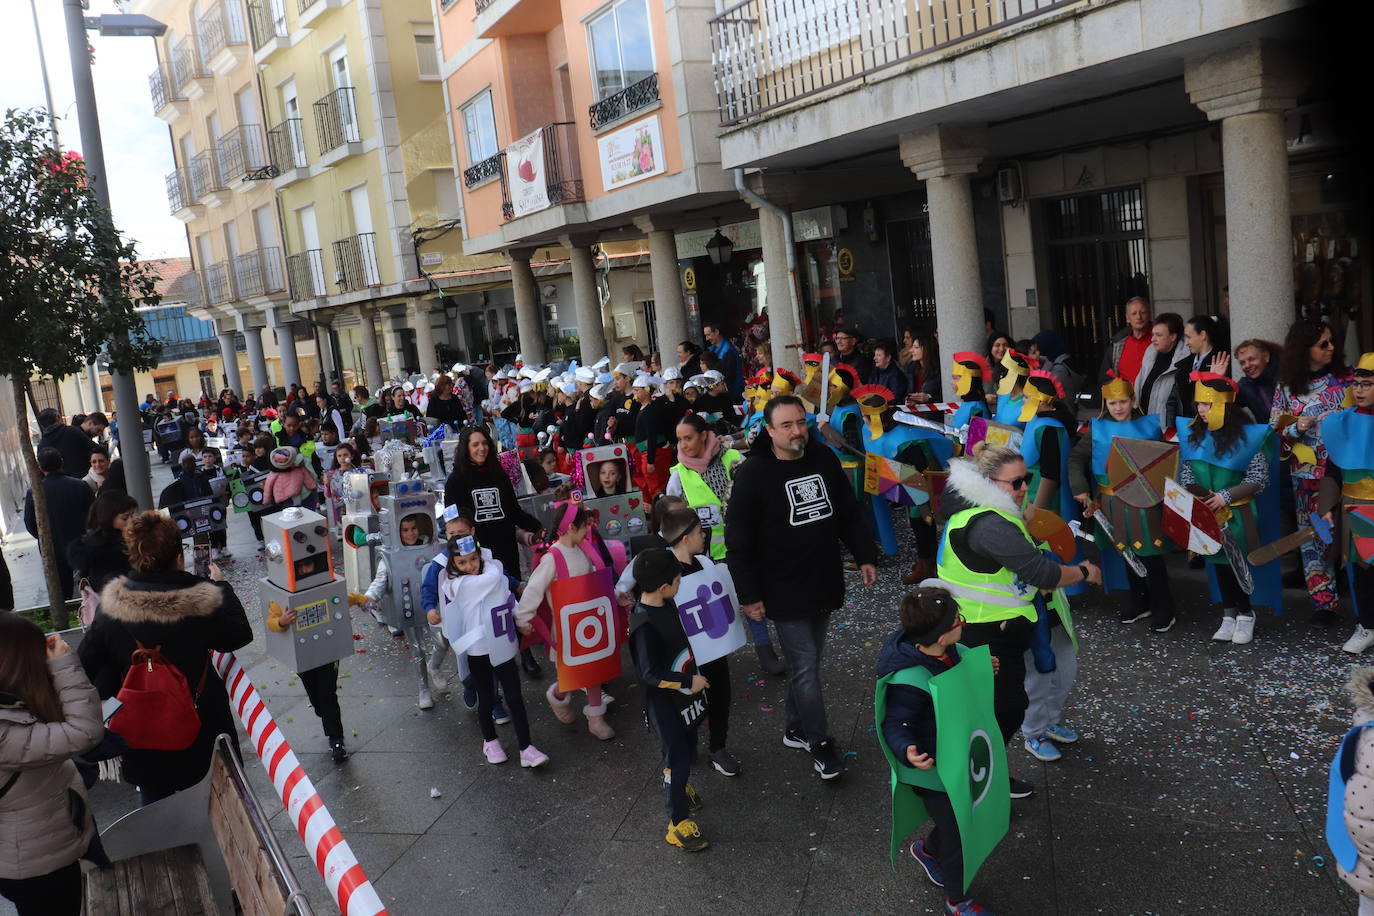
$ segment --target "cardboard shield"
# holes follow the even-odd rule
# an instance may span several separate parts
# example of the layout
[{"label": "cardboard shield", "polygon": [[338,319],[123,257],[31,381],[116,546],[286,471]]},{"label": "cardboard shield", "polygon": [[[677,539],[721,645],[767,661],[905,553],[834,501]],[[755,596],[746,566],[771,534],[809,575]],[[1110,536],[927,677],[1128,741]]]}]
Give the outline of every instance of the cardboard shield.
[{"label": "cardboard shield", "polygon": [[678,612],[693,655],[698,665],[708,663],[731,653],[745,644],[746,636],[735,588],[727,566],[723,563],[714,563],[702,557],[702,569],[682,578],[677,597]]},{"label": "cardboard shield", "polygon": [[1214,513],[1205,504],[1170,477],[1165,480],[1164,493],[1163,530],[1165,534],[1186,550],[1205,556],[1214,556],[1223,549],[1223,537],[1220,525]]},{"label": "cardboard shield", "polygon": [[888,501],[907,507],[922,506],[930,500],[930,486],[923,473],[913,466],[870,452],[865,455],[864,476],[864,490],[871,495],[879,496]]},{"label": "cardboard shield", "polygon": [[626,634],[616,611],[615,576],[612,569],[605,567],[584,575],[554,580],[549,587],[548,601],[553,611],[553,637],[555,641],[559,691],[565,692],[603,683],[619,675],[621,671],[621,648],[625,642]]},{"label": "cardboard shield", "polygon": [[1066,522],[1058,515],[1050,510],[1037,507],[1026,523],[1026,529],[1035,539],[1042,542],[1061,559],[1067,563],[1074,560],[1076,553],[1075,535]]},{"label": "cardboard shield", "polygon": [[1021,448],[1023,433],[1021,429],[1013,425],[987,420],[981,417],[973,417],[970,421],[966,446],[966,452],[972,453],[974,446],[979,442],[986,440],[994,445],[1003,446],[1018,450]]},{"label": "cardboard shield", "polygon": [[993,675],[989,650],[984,646],[961,652],[960,663],[928,681],[936,713],[936,767],[957,819],[963,852],[965,888],[971,883],[978,869],[1008,831],[1010,811],[1009,774],[1004,741],[993,710]]},{"label": "cardboard shield", "polygon": [[1114,437],[1108,457],[1107,468],[1109,484],[1113,489],[1116,497],[1132,507],[1144,509],[1158,505],[1164,498],[1165,480],[1178,477],[1179,446],[1174,443],[1119,437]]}]

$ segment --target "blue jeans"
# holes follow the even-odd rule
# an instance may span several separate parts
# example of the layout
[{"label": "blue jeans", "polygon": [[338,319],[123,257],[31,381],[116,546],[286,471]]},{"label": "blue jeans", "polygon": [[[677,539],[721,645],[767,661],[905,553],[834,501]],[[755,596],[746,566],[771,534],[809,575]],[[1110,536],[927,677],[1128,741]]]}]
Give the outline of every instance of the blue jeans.
[{"label": "blue jeans", "polygon": [[820,671],[821,658],[831,612],[826,611],[811,617],[786,621],[774,621],[788,671],[786,705],[786,729],[803,734],[813,745],[829,737],[827,717],[823,698]]},{"label": "blue jeans", "polygon": [[771,644],[771,638],[766,619],[756,621],[746,616],[744,617],[749,629],[753,636],[753,641],[756,646],[766,646]]}]

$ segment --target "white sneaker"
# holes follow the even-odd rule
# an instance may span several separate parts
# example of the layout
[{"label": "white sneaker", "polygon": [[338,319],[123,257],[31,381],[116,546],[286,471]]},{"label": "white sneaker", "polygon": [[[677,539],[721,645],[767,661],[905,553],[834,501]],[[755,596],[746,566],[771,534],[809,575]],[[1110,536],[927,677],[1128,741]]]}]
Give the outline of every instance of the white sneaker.
[{"label": "white sneaker", "polygon": [[1374,645],[1374,630],[1367,629],[1358,623],[1354,632],[1348,641],[1342,647],[1345,652],[1358,655]]},{"label": "white sneaker", "polygon": [[1232,638],[1232,643],[1238,645],[1252,643],[1255,623],[1255,617],[1251,615],[1249,616],[1240,616],[1236,618],[1235,623],[1234,634]]},{"label": "white sneaker", "polygon": [[431,688],[435,691],[443,691],[448,683],[448,675],[442,670],[443,656],[437,649],[428,660],[426,666]]},{"label": "white sneaker", "polygon": [[1233,641],[1236,632],[1237,624],[1236,618],[1231,616],[1225,616],[1222,620],[1220,628],[1213,634],[1212,638],[1214,641],[1229,642]]},{"label": "white sneaker", "polygon": [[418,703],[418,707],[423,710],[428,710],[432,708],[434,704],[429,686],[422,685],[419,690]]}]

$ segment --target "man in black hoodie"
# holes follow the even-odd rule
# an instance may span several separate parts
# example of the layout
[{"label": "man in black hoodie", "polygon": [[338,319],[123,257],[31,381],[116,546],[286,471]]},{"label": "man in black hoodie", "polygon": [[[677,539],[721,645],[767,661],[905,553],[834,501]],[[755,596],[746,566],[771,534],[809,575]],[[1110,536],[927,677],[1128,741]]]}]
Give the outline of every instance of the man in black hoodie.
[{"label": "man in black hoodie", "polygon": [[766,616],[775,622],[789,672],[784,745],[812,752],[814,767],[824,780],[841,774],[840,757],[829,734],[820,678],[821,656],[831,614],[844,600],[842,542],[858,560],[865,586],[875,584],[877,551],[839,461],[824,444],[809,441],[805,408],[799,399],[789,395],[772,398],[764,409],[766,436],[758,438],[747,460],[738,467],[726,516],[727,560],[744,612],[757,621]]}]

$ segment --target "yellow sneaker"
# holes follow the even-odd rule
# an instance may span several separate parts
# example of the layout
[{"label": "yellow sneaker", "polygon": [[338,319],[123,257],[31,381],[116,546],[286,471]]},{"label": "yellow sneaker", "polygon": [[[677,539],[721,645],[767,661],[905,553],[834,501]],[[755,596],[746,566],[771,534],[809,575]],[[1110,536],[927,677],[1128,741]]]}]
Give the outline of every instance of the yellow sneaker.
[{"label": "yellow sneaker", "polygon": [[687,797],[689,805],[689,812],[694,814],[702,809],[704,803],[700,795],[695,788],[690,783],[685,786],[685,793]]},{"label": "yellow sneaker", "polygon": [[665,838],[668,843],[689,852],[698,852],[708,847],[709,843],[702,835],[696,822],[691,819],[684,819],[675,824],[669,823]]}]

